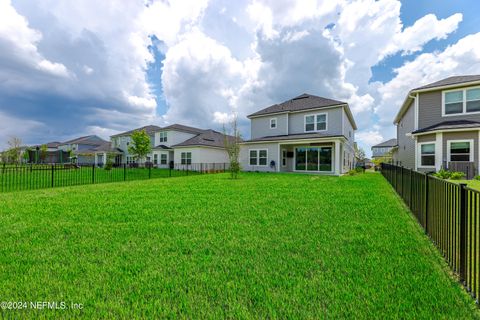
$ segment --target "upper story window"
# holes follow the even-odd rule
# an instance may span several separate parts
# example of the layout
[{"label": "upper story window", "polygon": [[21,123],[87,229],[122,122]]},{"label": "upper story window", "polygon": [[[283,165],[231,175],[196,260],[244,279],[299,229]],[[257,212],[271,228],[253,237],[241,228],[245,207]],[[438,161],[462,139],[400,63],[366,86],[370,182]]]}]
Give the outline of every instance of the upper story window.
[{"label": "upper story window", "polygon": [[167,133],[166,131],[162,131],[158,134],[160,135],[160,140],[158,141],[163,142],[167,142]]},{"label": "upper story window", "polygon": [[270,121],[270,129],[274,129],[277,128],[277,118],[271,118]]},{"label": "upper story window", "polygon": [[306,115],[305,118],[305,125],[304,123],[305,132],[323,131],[327,129],[327,116],[326,112],[321,114],[311,115]]},{"label": "upper story window", "polygon": [[480,112],[480,88],[473,88],[469,89],[464,89],[448,91],[443,91],[443,109],[442,111],[443,115],[454,115],[470,113],[476,112]]}]

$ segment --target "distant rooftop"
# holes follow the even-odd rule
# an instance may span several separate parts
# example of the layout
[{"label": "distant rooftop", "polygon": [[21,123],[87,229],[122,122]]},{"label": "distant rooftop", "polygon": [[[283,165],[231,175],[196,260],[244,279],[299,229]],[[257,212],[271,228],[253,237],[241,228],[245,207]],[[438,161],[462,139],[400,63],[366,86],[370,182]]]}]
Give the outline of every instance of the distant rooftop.
[{"label": "distant rooftop", "polygon": [[225,136],[229,140],[236,139],[232,136],[226,136],[222,133],[208,129],[210,130],[205,130],[201,133],[196,136],[189,139],[174,146],[174,147],[185,146],[203,146],[212,147],[225,148]]},{"label": "distant rooftop", "polygon": [[67,141],[60,144],[61,145],[72,144],[76,144],[95,145],[99,145],[103,143],[108,142],[96,135],[87,135],[89,136],[84,136]]},{"label": "distant rooftop", "polygon": [[152,135],[157,131],[161,130],[162,128],[158,126],[154,125],[148,125],[135,129],[131,130],[114,135],[110,136],[112,137],[116,137],[130,135],[134,132],[144,130],[148,135]]},{"label": "distant rooftop", "polygon": [[386,141],[380,143],[376,145],[372,146],[372,148],[381,147],[393,147],[397,145],[397,139],[393,138]]}]

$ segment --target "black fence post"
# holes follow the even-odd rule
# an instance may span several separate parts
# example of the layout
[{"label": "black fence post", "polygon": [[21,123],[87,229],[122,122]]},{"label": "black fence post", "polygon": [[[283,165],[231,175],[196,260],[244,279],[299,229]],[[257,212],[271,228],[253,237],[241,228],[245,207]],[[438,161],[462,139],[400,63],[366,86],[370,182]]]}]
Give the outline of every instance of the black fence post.
[{"label": "black fence post", "polygon": [[96,183],[95,182],[95,164],[93,164],[92,167],[92,184]]},{"label": "black fence post", "polygon": [[186,164],[186,174],[188,177],[188,164]]},{"label": "black fence post", "polygon": [[169,171],[169,177],[172,177],[172,169],[170,166]]},{"label": "black fence post", "polygon": [[425,174],[425,178],[424,179],[425,183],[424,200],[424,205],[425,223],[425,231],[427,235],[429,235],[428,218],[428,203],[429,185],[429,181],[428,174]]},{"label": "black fence post", "polygon": [[126,165],[124,162],[123,167],[124,181],[126,181],[126,176],[127,172],[126,169]]},{"label": "black fence post", "polygon": [[225,162],[223,168],[224,166],[223,170],[223,173],[227,172],[226,171],[226,164]]},{"label": "black fence post", "polygon": [[413,171],[412,169],[408,169],[409,171],[409,205],[410,210],[412,210],[412,206],[413,200],[412,202],[413,194]]},{"label": "black fence post", "polygon": [[465,188],[467,184],[460,184],[460,227],[460,248],[459,253],[460,257],[460,277],[461,281],[465,283],[466,278],[467,258],[467,193]]},{"label": "black fence post", "polygon": [[404,190],[404,177],[403,179],[404,173],[404,168],[402,167],[400,167],[400,183],[401,195],[403,199],[405,199]]},{"label": "black fence post", "polygon": [[150,164],[148,168],[149,172],[148,170],[148,176],[150,180],[151,178],[151,166]]},{"label": "black fence post", "polygon": [[53,164],[51,167],[51,186],[53,189],[54,185],[54,175],[55,167]]}]

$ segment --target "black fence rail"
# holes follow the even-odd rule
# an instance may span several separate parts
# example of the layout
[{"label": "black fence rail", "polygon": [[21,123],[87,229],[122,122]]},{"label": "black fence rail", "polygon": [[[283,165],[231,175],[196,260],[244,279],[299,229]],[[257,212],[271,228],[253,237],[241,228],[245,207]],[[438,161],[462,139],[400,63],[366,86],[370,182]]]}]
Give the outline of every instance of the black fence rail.
[{"label": "black fence rail", "polygon": [[420,224],[444,257],[451,268],[458,276],[466,288],[478,303],[480,292],[480,256],[479,251],[480,239],[479,224],[480,210],[480,192],[470,188],[463,184],[458,184],[440,179],[430,175],[390,164],[381,163],[381,173],[393,187],[409,208]]},{"label": "black fence rail", "polygon": [[104,168],[90,164],[70,164],[38,165],[34,164],[24,165],[4,165],[0,166],[0,192],[20,191],[38,189],[102,183],[175,177],[212,173],[225,172],[229,170],[229,163],[194,163],[192,164],[174,164],[163,167],[149,166],[145,167],[131,166],[126,164],[109,168]]}]

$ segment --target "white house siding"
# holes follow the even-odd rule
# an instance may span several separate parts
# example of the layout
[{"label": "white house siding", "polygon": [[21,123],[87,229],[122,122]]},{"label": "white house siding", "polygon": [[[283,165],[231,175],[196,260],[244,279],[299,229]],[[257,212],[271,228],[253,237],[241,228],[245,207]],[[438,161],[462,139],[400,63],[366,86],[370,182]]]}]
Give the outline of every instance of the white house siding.
[{"label": "white house siding", "polygon": [[[268,115],[256,118],[251,118],[251,138],[254,139],[262,137],[284,135],[288,135],[288,115],[284,113],[285,114]],[[273,129],[270,128],[270,120],[275,118],[277,126]]]},{"label": "white house siding", "polygon": [[192,164],[199,163],[229,163],[228,155],[225,149],[218,148],[202,147],[178,147],[174,149],[174,164],[181,164],[181,152],[192,152]]},{"label": "white house siding", "polygon": [[[279,145],[276,141],[272,143],[260,143],[242,144],[240,150],[240,161],[243,171],[253,171],[272,172],[278,170],[275,168],[280,165],[281,158],[279,160]],[[267,166],[251,166],[249,159],[249,150],[253,149],[267,149]],[[276,167],[270,167],[271,161],[275,161]]]},{"label": "white house siding", "polygon": [[322,134],[333,135],[343,135],[342,118],[343,107],[335,107],[333,108],[328,108],[316,110],[313,110],[302,112],[289,113],[289,134],[294,134],[305,133],[305,116],[314,114],[327,113],[327,131],[321,131]]},{"label": "white house siding", "polygon": [[[159,168],[169,168],[169,165],[170,161],[173,161],[173,151],[165,150],[153,150],[152,152],[152,156],[151,161],[154,162],[154,158],[156,154],[157,156],[157,162],[156,166]],[[167,163],[165,164],[161,164],[161,154],[166,154],[167,156]]]},{"label": "white house siding", "polygon": [[178,144],[187,140],[197,135],[198,134],[193,134],[179,131],[171,130],[167,130],[167,142],[160,142],[160,132],[165,132],[161,130],[155,133],[154,141],[155,146],[161,145],[170,146]]}]

